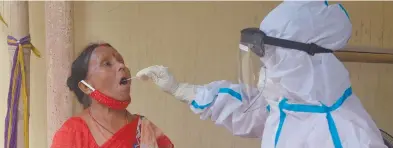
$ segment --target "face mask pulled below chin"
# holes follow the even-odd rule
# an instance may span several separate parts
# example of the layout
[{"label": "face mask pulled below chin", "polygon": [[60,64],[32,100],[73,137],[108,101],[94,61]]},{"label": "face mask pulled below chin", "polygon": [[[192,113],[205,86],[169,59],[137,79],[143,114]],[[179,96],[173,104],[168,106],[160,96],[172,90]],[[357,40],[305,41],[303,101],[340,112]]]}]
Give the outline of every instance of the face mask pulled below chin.
[{"label": "face mask pulled below chin", "polygon": [[95,89],[90,85],[83,80],[80,82],[82,83],[86,86],[92,91],[89,95],[91,98],[95,100],[101,104],[102,104],[112,109],[119,110],[125,109],[127,108],[131,101],[131,100],[124,101],[120,101],[108,96],[104,94],[98,90]]}]

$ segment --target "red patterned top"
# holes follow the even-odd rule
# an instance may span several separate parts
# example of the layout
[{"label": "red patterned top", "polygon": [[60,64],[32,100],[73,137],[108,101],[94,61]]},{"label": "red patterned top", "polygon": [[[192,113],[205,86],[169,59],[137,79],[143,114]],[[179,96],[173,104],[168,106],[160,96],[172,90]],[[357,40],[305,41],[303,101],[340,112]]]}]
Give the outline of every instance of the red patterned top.
[{"label": "red patterned top", "polygon": [[174,146],[169,138],[158,128],[151,122],[142,116],[138,116],[137,118],[126,125],[119,130],[109,139],[105,143],[100,146],[97,144],[86,123],[82,118],[78,117],[73,117],[67,120],[59,130],[55,134],[51,148],[174,148]]}]

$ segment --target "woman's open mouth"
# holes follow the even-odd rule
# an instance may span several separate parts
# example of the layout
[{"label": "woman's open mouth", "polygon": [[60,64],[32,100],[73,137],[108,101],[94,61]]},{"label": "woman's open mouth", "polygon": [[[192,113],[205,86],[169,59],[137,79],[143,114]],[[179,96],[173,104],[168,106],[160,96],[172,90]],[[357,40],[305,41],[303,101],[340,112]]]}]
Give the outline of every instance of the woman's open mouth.
[{"label": "woman's open mouth", "polygon": [[122,85],[127,85],[129,81],[126,77],[122,77],[119,84]]}]

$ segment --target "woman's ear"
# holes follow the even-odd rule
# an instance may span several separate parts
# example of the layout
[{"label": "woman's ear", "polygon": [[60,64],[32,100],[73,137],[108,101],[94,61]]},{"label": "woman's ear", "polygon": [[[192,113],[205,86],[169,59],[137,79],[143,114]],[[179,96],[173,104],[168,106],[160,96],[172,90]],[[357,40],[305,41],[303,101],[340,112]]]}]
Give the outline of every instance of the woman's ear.
[{"label": "woman's ear", "polygon": [[92,91],[93,90],[89,89],[89,87],[88,87],[84,84],[82,82],[78,82],[78,85],[79,89],[87,95],[91,93]]}]

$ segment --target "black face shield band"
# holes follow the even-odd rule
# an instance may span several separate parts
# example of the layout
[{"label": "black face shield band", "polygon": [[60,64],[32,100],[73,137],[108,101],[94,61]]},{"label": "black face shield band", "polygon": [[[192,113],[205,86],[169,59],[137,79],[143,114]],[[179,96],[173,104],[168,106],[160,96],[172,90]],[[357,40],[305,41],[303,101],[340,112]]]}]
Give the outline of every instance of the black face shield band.
[{"label": "black face shield band", "polygon": [[307,53],[312,56],[319,53],[332,53],[333,51],[334,50],[327,49],[317,45],[313,43],[309,44],[298,42],[282,39],[267,36],[265,33],[258,28],[246,28],[242,30],[241,31],[241,35],[240,44],[245,47],[246,47],[252,51],[257,55],[262,58],[265,54],[265,50],[264,45],[270,45],[291,49],[293,49],[306,52]]}]

